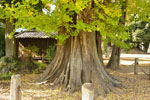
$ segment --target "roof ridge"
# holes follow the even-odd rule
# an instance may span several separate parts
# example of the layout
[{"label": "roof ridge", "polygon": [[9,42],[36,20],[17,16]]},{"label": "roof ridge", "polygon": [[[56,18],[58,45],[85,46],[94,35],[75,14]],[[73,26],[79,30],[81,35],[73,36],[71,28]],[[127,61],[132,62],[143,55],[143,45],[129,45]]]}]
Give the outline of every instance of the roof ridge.
[{"label": "roof ridge", "polygon": [[20,33],[15,35],[15,38],[50,38],[50,36],[46,34],[47,33],[40,31],[42,32],[34,31],[22,31],[24,32],[20,32]]}]

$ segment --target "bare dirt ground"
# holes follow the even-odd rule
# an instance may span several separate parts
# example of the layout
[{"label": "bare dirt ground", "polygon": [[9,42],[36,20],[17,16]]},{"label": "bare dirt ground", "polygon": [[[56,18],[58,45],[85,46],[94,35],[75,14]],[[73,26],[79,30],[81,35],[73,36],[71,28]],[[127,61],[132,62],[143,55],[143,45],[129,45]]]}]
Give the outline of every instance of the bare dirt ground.
[{"label": "bare dirt ground", "polygon": [[[150,55],[148,54],[122,54],[121,57],[121,64],[120,69],[113,71],[115,70],[107,70],[116,77],[119,78],[126,87],[127,88],[118,89],[120,92],[118,94],[112,93],[108,94],[106,98],[103,98],[99,96],[96,100],[150,100],[150,82],[149,78],[140,70],[141,67],[146,72],[148,73],[150,66]],[[33,75],[22,75],[22,89],[21,89],[23,97],[22,95],[22,99],[25,100],[81,100],[81,94],[79,91],[73,94],[69,94],[68,92],[64,92],[62,87],[58,86],[54,87],[53,85],[49,84],[40,84],[35,82],[35,81],[39,75],[31,74]],[[0,81],[0,100],[9,100],[9,96],[10,90],[9,92],[10,85],[10,81],[8,80],[9,81],[4,80],[6,81]],[[139,73],[138,75],[134,75],[133,71],[134,65],[134,60],[135,58],[139,58],[139,64],[140,68],[139,69]],[[107,58],[103,61],[107,62],[108,61]]]}]

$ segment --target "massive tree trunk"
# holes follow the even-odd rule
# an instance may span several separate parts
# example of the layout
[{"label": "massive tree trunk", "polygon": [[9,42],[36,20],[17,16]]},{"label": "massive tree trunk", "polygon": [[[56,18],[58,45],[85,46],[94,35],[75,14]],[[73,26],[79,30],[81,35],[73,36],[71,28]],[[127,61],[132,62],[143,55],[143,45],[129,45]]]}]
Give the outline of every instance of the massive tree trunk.
[{"label": "massive tree trunk", "polygon": [[[114,87],[120,87],[121,85],[121,83],[116,79],[111,76],[106,70],[103,63],[102,64],[102,59],[100,59],[100,56],[103,56],[99,54],[98,53],[96,42],[96,33],[94,32],[88,32],[80,31],[79,35],[75,37],[71,37],[64,43],[62,45],[58,45],[57,47],[56,54],[53,60],[49,66],[47,68],[43,74],[40,78],[40,81],[54,82],[54,84],[60,84],[64,85],[66,90],[72,92],[81,88],[82,84],[86,83],[88,82],[93,83],[94,88],[96,92],[94,93],[100,94],[105,97],[107,92],[108,94],[110,91],[114,91]],[[86,12],[86,13],[80,15],[79,18],[84,18],[84,20],[85,22],[88,18],[85,17],[87,13],[91,13],[90,12]]]},{"label": "massive tree trunk", "polygon": [[15,42],[15,38],[13,37],[14,38],[10,38],[10,33],[13,32],[14,26],[9,20],[6,20],[6,24],[5,37],[5,52],[6,50],[5,55],[7,56],[11,56],[15,57],[16,55],[16,51]]},{"label": "massive tree trunk", "polygon": [[[107,92],[108,94],[111,90],[115,92],[115,88],[113,87],[118,87],[122,86],[120,82],[109,74],[106,70],[100,58],[99,59],[100,53],[98,56],[98,52],[96,42],[96,33],[94,32],[86,32],[82,30],[77,34],[79,35],[75,37],[71,37],[65,41],[66,42],[61,45],[57,45],[56,55],[51,63],[40,78],[40,81],[54,82],[54,84],[61,84],[65,86],[65,90],[68,91],[73,92],[80,89],[82,85],[83,84],[88,82],[92,83],[94,87],[95,93],[100,94],[104,97],[105,97]],[[83,22],[89,24],[93,19],[92,20],[93,9],[90,8],[92,7],[87,7],[82,13],[78,15],[78,18],[83,20]]]},{"label": "massive tree trunk", "polygon": [[113,49],[111,55],[111,56],[107,65],[107,68],[116,69],[120,68],[119,67],[120,61],[120,48],[114,45],[113,44]]},{"label": "massive tree trunk", "polygon": [[69,92],[74,92],[75,90],[80,89],[82,84],[88,82],[93,83],[96,92],[94,93],[99,93],[105,96],[105,94],[110,92],[112,89],[112,92],[114,88],[113,87],[117,86],[121,86],[121,83],[119,82],[110,75],[108,74],[100,60],[98,56],[96,44],[96,38],[95,33],[90,33],[82,31],[77,37],[72,37],[66,41],[63,45],[58,45],[57,47],[56,54],[52,62],[47,68],[45,72],[43,74],[40,79],[42,81],[54,82],[55,84],[59,83],[64,85],[67,88],[65,89],[71,91]]}]

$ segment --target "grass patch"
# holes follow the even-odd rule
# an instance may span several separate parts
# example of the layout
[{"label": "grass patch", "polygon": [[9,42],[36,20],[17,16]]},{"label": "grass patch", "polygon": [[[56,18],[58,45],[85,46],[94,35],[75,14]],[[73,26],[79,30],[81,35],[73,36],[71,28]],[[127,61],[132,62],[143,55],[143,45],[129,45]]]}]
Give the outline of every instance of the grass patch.
[{"label": "grass patch", "polygon": [[9,74],[3,73],[4,74],[0,74],[0,80],[10,80],[11,79],[11,75],[13,74]]}]

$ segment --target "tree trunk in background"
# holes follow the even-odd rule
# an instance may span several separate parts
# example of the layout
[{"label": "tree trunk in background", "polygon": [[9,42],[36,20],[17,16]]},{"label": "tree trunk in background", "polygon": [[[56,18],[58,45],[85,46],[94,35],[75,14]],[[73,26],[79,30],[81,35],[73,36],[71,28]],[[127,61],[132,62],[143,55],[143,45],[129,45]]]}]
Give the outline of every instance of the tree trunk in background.
[{"label": "tree trunk in background", "polygon": [[15,42],[15,38],[14,37],[10,39],[9,36],[11,32],[13,32],[14,27],[10,21],[8,20],[6,20],[6,24],[5,37],[5,55],[7,56],[11,56],[16,57],[16,51]]},{"label": "tree trunk in background", "polygon": [[114,45],[113,46],[113,47],[112,51],[111,56],[107,65],[107,68],[116,69],[120,68],[119,67],[120,61],[120,48]]},{"label": "tree trunk in background", "polygon": [[[120,61],[120,48],[114,45],[113,48],[111,56],[109,61],[107,65],[107,68],[116,69],[120,68],[119,67]],[[118,24],[125,25],[126,15],[126,14],[127,0],[125,0],[124,2],[123,0],[122,9],[122,18],[120,19],[120,23]]]}]

